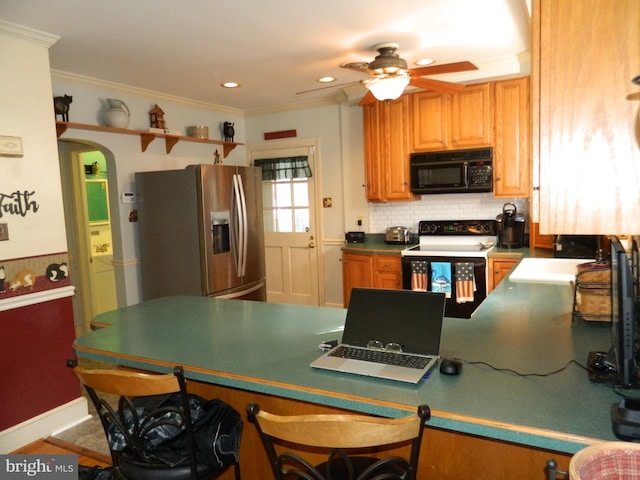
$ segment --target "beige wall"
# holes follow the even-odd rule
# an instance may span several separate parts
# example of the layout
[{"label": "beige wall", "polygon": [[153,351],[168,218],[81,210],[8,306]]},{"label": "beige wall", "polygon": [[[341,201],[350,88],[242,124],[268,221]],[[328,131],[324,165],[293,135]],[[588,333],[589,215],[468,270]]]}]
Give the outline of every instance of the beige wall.
[{"label": "beige wall", "polygon": [[18,258],[67,251],[56,137],[53,109],[49,61],[47,43],[55,41],[55,37],[35,35],[31,38],[19,38],[17,31],[0,22],[0,82],[0,103],[2,110],[0,117],[0,135],[21,137],[25,156],[16,158],[0,156],[0,195],[10,195],[17,191],[35,192],[31,198],[37,202],[38,212],[28,212],[25,216],[9,214],[3,207],[11,200],[4,197],[0,209],[0,222],[8,224],[9,240],[0,242],[0,266],[3,259]]}]

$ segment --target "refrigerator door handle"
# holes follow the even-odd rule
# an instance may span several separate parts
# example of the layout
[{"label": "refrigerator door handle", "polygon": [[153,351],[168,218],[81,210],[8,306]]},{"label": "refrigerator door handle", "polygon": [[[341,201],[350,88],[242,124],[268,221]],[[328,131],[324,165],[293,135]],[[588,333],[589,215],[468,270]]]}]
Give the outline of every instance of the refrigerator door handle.
[{"label": "refrigerator door handle", "polygon": [[238,215],[238,242],[237,249],[238,253],[237,264],[237,271],[239,276],[244,276],[246,271],[247,253],[248,244],[247,233],[248,228],[247,223],[246,200],[241,176],[238,174],[234,174],[233,178],[234,188],[235,208]]}]

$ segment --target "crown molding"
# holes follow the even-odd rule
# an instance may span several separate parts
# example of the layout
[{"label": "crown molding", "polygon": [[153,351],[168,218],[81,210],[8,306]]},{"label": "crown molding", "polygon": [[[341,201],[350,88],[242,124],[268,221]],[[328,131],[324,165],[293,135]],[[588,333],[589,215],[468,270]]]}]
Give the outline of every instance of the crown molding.
[{"label": "crown molding", "polygon": [[61,37],[51,34],[16,24],[0,20],[0,35],[28,42],[45,48],[49,48],[55,44]]},{"label": "crown molding", "polygon": [[241,116],[246,115],[243,110],[195,100],[146,89],[136,87],[77,74],[54,69],[51,69],[51,73],[52,79],[111,90],[152,99],[155,104],[162,101],[167,101],[192,107],[200,108],[221,113],[230,114]]}]

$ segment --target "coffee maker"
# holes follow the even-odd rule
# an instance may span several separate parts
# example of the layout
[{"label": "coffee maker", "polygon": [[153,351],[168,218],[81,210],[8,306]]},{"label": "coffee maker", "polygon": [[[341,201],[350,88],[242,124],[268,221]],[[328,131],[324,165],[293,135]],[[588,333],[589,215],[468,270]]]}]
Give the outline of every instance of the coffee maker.
[{"label": "coffee maker", "polygon": [[504,204],[502,213],[496,217],[496,222],[498,238],[498,247],[503,248],[522,248],[524,244],[525,217],[522,213],[518,215],[516,205],[511,203]]}]

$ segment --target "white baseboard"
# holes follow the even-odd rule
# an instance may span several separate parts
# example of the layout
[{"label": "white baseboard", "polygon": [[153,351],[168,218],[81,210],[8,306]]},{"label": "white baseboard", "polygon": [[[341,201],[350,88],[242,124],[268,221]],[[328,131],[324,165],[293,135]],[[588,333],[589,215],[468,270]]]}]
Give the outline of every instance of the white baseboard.
[{"label": "white baseboard", "polygon": [[91,418],[88,412],[88,406],[86,398],[80,397],[74,400],[0,432],[0,454],[6,454],[40,439],[48,437],[57,432],[60,432]]}]

